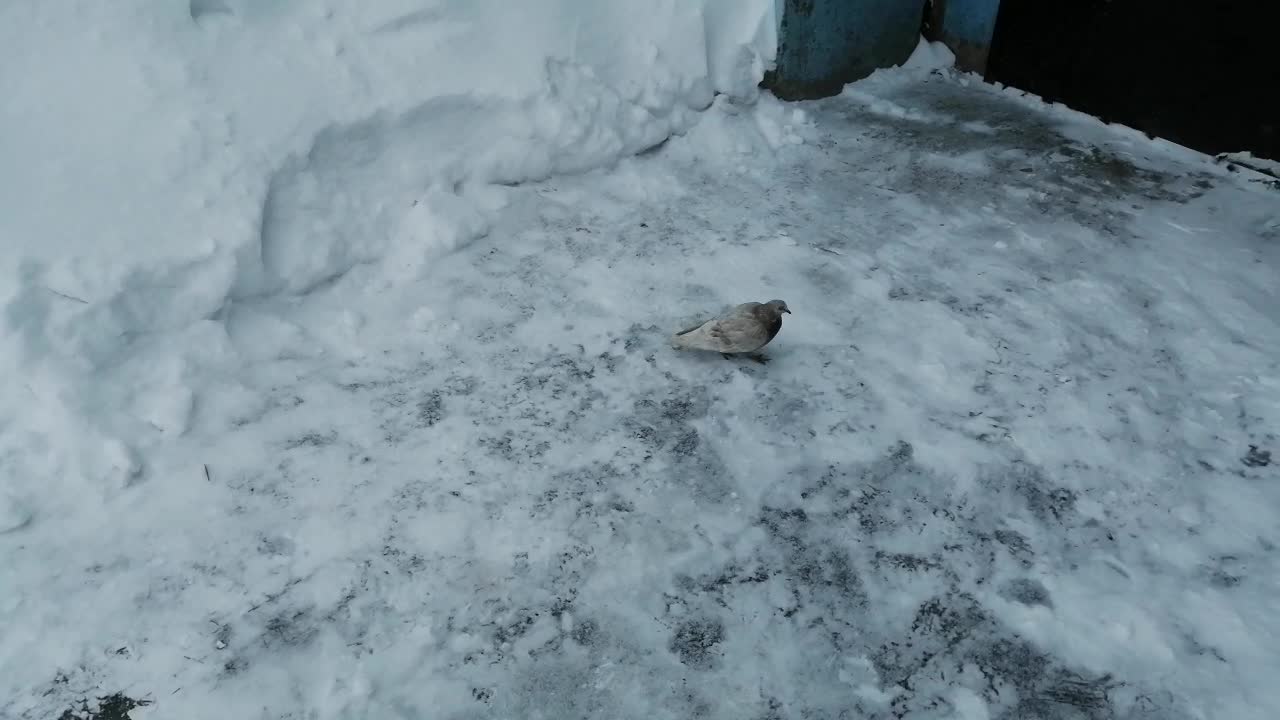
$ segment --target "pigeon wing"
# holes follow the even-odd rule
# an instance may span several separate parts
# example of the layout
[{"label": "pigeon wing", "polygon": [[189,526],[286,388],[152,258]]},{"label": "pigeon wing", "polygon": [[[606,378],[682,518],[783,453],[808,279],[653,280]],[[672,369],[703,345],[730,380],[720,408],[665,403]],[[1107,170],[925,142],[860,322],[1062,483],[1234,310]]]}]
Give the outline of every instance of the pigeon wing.
[{"label": "pigeon wing", "polygon": [[753,352],[769,340],[768,328],[764,327],[753,313],[743,313],[734,315],[715,321],[706,333],[716,344],[715,350],[726,353]]}]

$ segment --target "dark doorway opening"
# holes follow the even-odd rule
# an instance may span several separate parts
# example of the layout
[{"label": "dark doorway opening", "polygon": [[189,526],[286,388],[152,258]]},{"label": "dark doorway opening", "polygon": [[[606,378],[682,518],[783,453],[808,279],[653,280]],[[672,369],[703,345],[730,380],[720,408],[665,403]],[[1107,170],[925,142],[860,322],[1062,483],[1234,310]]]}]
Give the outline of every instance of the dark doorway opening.
[{"label": "dark doorway opening", "polygon": [[1280,159],[1280,43],[1275,39],[1280,26],[1280,3],[1256,0],[1219,0],[1207,2],[1175,2],[1168,0],[1074,0],[1068,3],[1039,0],[1001,0],[986,73],[987,80],[1013,86],[1093,115],[1211,154],[1246,150],[1265,158]]}]

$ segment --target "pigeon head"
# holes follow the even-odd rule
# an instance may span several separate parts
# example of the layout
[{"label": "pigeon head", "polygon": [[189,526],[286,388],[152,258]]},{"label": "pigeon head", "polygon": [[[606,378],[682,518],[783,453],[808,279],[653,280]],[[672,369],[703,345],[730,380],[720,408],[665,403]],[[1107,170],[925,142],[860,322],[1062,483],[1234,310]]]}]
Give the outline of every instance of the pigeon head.
[{"label": "pigeon head", "polygon": [[771,308],[774,312],[780,315],[781,313],[791,314],[786,302],[779,299],[775,299],[770,301],[765,305]]}]

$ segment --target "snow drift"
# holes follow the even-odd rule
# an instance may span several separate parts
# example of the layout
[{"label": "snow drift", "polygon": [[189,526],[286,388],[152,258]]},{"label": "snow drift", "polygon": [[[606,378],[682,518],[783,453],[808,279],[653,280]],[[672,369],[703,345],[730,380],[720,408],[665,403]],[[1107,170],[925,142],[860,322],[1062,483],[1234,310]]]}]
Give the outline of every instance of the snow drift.
[{"label": "snow drift", "polygon": [[[7,50],[0,77],[4,164],[0,171],[0,236],[7,251],[0,269],[5,371],[21,382],[6,385],[2,473],[15,477],[124,483],[141,471],[134,449],[115,440],[135,424],[162,434],[182,433],[193,402],[185,376],[233,367],[237,359],[221,321],[231,302],[307,291],[362,264],[382,263],[389,282],[419,279],[436,257],[485,233],[504,203],[504,185],[600,166],[652,146],[687,128],[718,92],[749,101],[776,45],[773,0],[546,0],[517,4],[501,0],[337,0],[328,3],[197,0],[72,4],[25,0],[0,7],[0,42]],[[32,447],[48,448],[43,461],[33,461]]]}]

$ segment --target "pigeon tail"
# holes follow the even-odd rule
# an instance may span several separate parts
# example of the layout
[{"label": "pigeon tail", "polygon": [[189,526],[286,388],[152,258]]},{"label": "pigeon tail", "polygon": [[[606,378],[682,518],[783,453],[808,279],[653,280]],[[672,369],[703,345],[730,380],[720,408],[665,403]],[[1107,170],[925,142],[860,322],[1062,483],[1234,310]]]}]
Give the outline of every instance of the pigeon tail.
[{"label": "pigeon tail", "polygon": [[704,323],[698,323],[700,324],[689,327],[678,332],[671,336],[671,343],[674,348],[679,349],[696,349],[699,337],[696,331],[700,329]]}]

